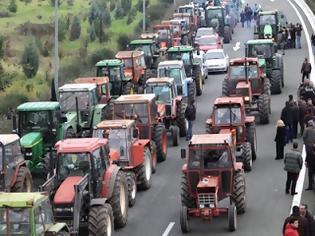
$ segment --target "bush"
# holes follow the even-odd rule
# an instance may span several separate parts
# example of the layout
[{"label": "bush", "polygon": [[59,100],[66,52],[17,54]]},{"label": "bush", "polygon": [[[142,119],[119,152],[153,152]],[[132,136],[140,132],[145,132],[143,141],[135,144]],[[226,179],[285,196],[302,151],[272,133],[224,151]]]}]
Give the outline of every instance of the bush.
[{"label": "bush", "polygon": [[116,6],[115,14],[115,18],[118,19],[122,17],[124,17],[125,13],[124,15],[124,11],[122,7],[120,6]]},{"label": "bush", "polygon": [[[47,0],[49,1],[51,6],[54,7],[55,5],[55,0]],[[58,0],[58,6],[62,5],[61,4],[61,0]]]},{"label": "bush", "polygon": [[8,5],[8,10],[13,13],[16,13],[17,11],[17,5],[15,1],[16,0],[10,0],[9,7]]},{"label": "bush", "polygon": [[109,9],[111,10],[109,11],[114,11],[115,7],[116,7],[116,3],[115,0],[111,0]]},{"label": "bush", "polygon": [[28,97],[23,94],[17,93],[16,91],[2,96],[0,96],[1,101],[0,106],[0,113],[3,114],[7,112],[8,110],[13,109],[14,109],[20,104],[28,101]]},{"label": "bush", "polygon": [[63,17],[59,19],[58,36],[58,40],[61,42],[65,39],[69,28],[68,21],[69,23],[69,16],[65,17]]},{"label": "bush", "polygon": [[91,42],[95,41],[96,37],[96,34],[94,22],[93,21],[89,28],[89,37]]},{"label": "bush", "polygon": [[124,13],[124,15],[128,15],[126,14],[131,10],[132,6],[132,4],[131,0],[121,0],[121,5],[123,9]]},{"label": "bush", "polygon": [[128,35],[124,34],[123,34],[119,36],[117,42],[118,46],[118,50],[124,50],[130,41],[130,39]]},{"label": "bush", "polygon": [[4,56],[5,50],[5,46],[4,43],[5,45],[5,40],[4,36],[0,36],[0,58],[1,60]]},{"label": "bush", "polygon": [[113,58],[115,54],[112,50],[105,48],[98,50],[92,53],[89,58],[89,65],[92,67],[94,67],[96,63],[102,60],[107,59]]},{"label": "bush", "polygon": [[72,22],[70,29],[70,36],[69,40],[72,41],[73,41],[79,38],[81,34],[81,30],[80,21],[78,17],[76,16],[75,16]]},{"label": "bush", "polygon": [[30,41],[25,47],[22,55],[21,62],[21,66],[23,67],[23,71],[26,77],[30,78],[34,77],[37,73],[39,65],[39,56],[33,41]]},{"label": "bush", "polygon": [[161,17],[164,17],[161,14],[161,9],[163,9],[163,4],[157,4],[159,5],[150,6],[147,10],[147,19],[148,17],[151,21],[155,21],[161,19]]}]

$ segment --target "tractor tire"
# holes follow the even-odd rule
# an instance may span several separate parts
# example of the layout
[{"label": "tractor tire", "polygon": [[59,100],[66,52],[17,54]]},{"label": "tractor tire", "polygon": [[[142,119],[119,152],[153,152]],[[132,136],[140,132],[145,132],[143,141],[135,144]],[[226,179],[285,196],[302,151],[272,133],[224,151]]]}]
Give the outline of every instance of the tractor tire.
[{"label": "tractor tire", "polygon": [[21,166],[18,171],[15,184],[14,185],[11,190],[13,192],[32,192],[32,183],[33,185],[32,177],[30,171],[27,167],[23,166]]},{"label": "tractor tire", "polygon": [[155,142],[151,140],[150,144],[151,146],[151,151],[152,167],[152,173],[155,173],[157,169],[157,153],[156,146]]},{"label": "tractor tire", "polygon": [[236,172],[234,176],[233,183],[233,191],[231,197],[232,201],[235,205],[237,209],[237,213],[240,214],[241,214],[245,213],[246,209],[246,187],[244,171],[243,170],[239,170],[241,171]]},{"label": "tractor tire", "polygon": [[123,85],[122,92],[123,96],[124,95],[134,94],[134,87],[132,83],[133,82],[127,82],[127,83]]},{"label": "tractor tire", "polygon": [[182,205],[187,207],[190,208],[196,208],[196,203],[195,199],[191,197],[189,190],[188,182],[187,178],[185,174],[183,174],[181,180],[181,201]]},{"label": "tractor tire", "polygon": [[182,101],[176,108],[176,123],[179,129],[179,133],[180,137],[185,137],[187,132],[187,127],[186,123],[185,114],[186,105]]},{"label": "tractor tire", "polygon": [[245,142],[247,143],[244,143],[244,149],[243,153],[242,158],[244,169],[246,171],[251,171],[252,169],[252,157],[251,144],[249,142]]},{"label": "tractor tire", "polygon": [[100,236],[98,235],[110,236],[113,234],[114,230],[114,218],[112,209],[110,205],[106,204],[102,206],[92,206],[89,211],[88,222],[88,228],[89,236]]},{"label": "tractor tire", "polygon": [[174,146],[178,146],[179,140],[179,132],[180,132],[178,127],[176,126],[170,126],[170,130],[172,138],[172,145]]},{"label": "tractor tire", "polygon": [[151,186],[151,182],[152,166],[151,153],[149,149],[150,148],[145,147],[144,150],[144,161],[139,168],[137,172],[137,182],[139,183],[138,187],[142,190],[146,190],[150,188]]},{"label": "tractor tire", "polygon": [[190,227],[189,222],[188,210],[186,206],[182,205],[180,211],[180,222],[182,234],[183,233],[185,234],[191,231]]},{"label": "tractor tire", "polygon": [[129,207],[131,207],[135,205],[137,192],[137,183],[135,173],[131,171],[127,171],[126,174],[126,178],[128,189],[128,203]]},{"label": "tractor tire", "polygon": [[270,82],[271,86],[270,91],[271,89],[271,94],[281,94],[282,90],[281,79],[281,71],[279,70],[272,70],[271,75]]},{"label": "tractor tire", "polygon": [[206,132],[207,134],[211,134],[211,128],[209,123],[206,123]]},{"label": "tractor tire", "polygon": [[115,228],[120,228],[126,225],[128,216],[128,189],[125,175],[123,171],[119,171],[116,176],[116,178],[114,184],[113,192],[109,202],[112,208],[114,217],[114,222]]},{"label": "tractor tire", "polygon": [[105,120],[112,120],[114,115],[114,107],[113,103],[109,103],[102,111],[101,117],[102,121]]},{"label": "tractor tire", "polygon": [[60,231],[57,233],[57,236],[69,236],[70,235],[69,232],[67,232],[64,230]]},{"label": "tractor tire", "polygon": [[222,96],[229,96],[228,89],[228,85],[227,80],[224,79],[222,82]]},{"label": "tractor tire", "polygon": [[157,159],[160,163],[161,162],[166,160],[167,152],[167,136],[165,127],[163,123],[159,123],[155,126],[154,130],[153,139],[155,142],[157,150]]},{"label": "tractor tire", "polygon": [[267,78],[264,78],[264,82],[263,87],[264,85],[263,89],[263,93],[269,95],[271,94],[270,87],[271,87],[269,78],[265,77]]},{"label": "tractor tire", "polygon": [[71,138],[75,138],[75,136],[76,136],[74,131],[73,128],[68,128],[65,133],[64,135],[65,139]]},{"label": "tractor tire", "polygon": [[223,37],[223,42],[226,43],[230,43],[230,42],[232,38],[230,30],[230,27],[229,26],[225,26],[224,28]]},{"label": "tractor tire", "polygon": [[263,124],[267,124],[269,123],[269,119],[270,103],[270,97],[266,94],[261,94],[259,97],[257,107],[258,105],[258,110],[260,119],[260,123]]},{"label": "tractor tire", "polygon": [[191,99],[195,100],[196,94],[196,86],[194,82],[186,84],[188,85],[188,98]]},{"label": "tractor tire", "polygon": [[250,143],[252,152],[252,160],[256,160],[257,156],[257,147],[256,130],[255,123],[253,123],[246,127],[246,138],[249,143]]},{"label": "tractor tire", "polygon": [[237,218],[236,214],[237,210],[235,205],[233,203],[229,205],[228,210],[228,228],[230,232],[234,232],[237,228]]},{"label": "tractor tire", "polygon": [[197,70],[195,71],[196,75],[195,73],[196,78],[195,80],[196,90],[196,94],[197,96],[201,96],[202,94],[203,85],[202,81],[201,74],[200,70]]},{"label": "tractor tire", "polygon": [[51,166],[50,157],[51,159],[50,153],[46,153],[46,154],[42,160],[43,168],[43,173],[42,175],[44,180],[46,180],[50,178],[53,174],[53,170],[55,169],[55,165],[57,160],[56,153],[54,154],[53,152],[52,156],[53,160],[52,161],[52,165],[54,166]]}]

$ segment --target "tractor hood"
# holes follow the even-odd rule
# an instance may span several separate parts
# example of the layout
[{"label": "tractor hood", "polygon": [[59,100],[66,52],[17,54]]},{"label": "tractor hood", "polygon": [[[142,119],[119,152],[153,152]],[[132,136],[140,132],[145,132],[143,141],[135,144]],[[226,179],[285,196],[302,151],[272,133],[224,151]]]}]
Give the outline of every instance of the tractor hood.
[{"label": "tractor hood", "polygon": [[42,141],[42,134],[39,132],[32,132],[25,134],[20,140],[21,146],[25,148],[31,148],[37,144]]},{"label": "tractor hood", "polygon": [[272,29],[271,25],[265,25],[264,28],[264,38],[270,38],[271,39],[273,35],[272,34]]},{"label": "tractor hood", "polygon": [[203,180],[200,180],[197,186],[198,191],[207,188],[214,188],[214,191],[218,188],[219,184],[219,177],[217,176],[206,176],[201,179]]},{"label": "tractor hood", "polygon": [[53,201],[54,204],[69,204],[73,203],[75,198],[74,185],[75,185],[83,178],[80,176],[69,176],[71,177],[67,177],[61,184],[55,194]]}]

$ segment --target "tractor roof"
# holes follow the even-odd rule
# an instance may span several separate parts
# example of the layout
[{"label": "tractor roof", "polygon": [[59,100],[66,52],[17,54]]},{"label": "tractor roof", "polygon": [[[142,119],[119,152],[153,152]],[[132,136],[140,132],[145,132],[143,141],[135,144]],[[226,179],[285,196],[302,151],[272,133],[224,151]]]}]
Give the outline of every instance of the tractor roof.
[{"label": "tractor roof", "polygon": [[67,139],[58,141],[55,146],[57,150],[58,153],[83,153],[92,152],[107,144],[107,139],[99,138],[74,138],[72,139]]},{"label": "tractor roof", "polygon": [[72,91],[72,92],[79,91],[91,91],[95,89],[96,88],[96,84],[92,83],[82,83],[78,84],[72,83],[74,84],[67,84],[59,88],[59,91],[63,91],[67,92]]},{"label": "tractor roof", "polygon": [[273,44],[273,40],[271,39],[251,39],[253,40],[249,40],[245,43],[248,44],[256,44],[254,45],[259,44]]},{"label": "tractor roof", "polygon": [[129,102],[138,103],[149,102],[153,100],[155,98],[155,94],[136,94],[134,95],[122,95],[113,102],[116,103],[127,103],[125,102],[131,103]]},{"label": "tractor roof", "polygon": [[169,52],[190,52],[194,50],[193,47],[188,45],[189,46],[177,46],[171,47],[166,51]]},{"label": "tractor roof", "polygon": [[229,133],[225,133],[223,134],[201,134],[193,135],[191,141],[190,140],[190,145],[211,144],[222,144],[226,143],[231,144],[232,142],[232,135]]},{"label": "tractor roof", "polygon": [[19,140],[19,136],[16,134],[0,134],[0,144],[5,145],[12,143],[18,140]]},{"label": "tractor roof", "polygon": [[105,120],[97,124],[96,127],[99,129],[107,129],[124,128],[128,128],[132,126],[136,122],[133,120],[122,119],[120,120]]},{"label": "tractor roof", "polygon": [[169,29],[172,27],[170,25],[164,24],[156,24],[158,25],[154,25],[153,28],[153,29],[157,30],[162,29]]},{"label": "tractor roof", "polygon": [[205,9],[207,10],[211,10],[222,9],[222,7],[220,6],[209,6]]},{"label": "tractor roof", "polygon": [[248,58],[242,57],[244,58],[235,58],[230,60],[230,65],[237,64],[241,64],[245,63],[245,59],[249,64],[258,64],[258,58],[254,58],[246,57]]},{"label": "tractor roof", "polygon": [[57,109],[60,107],[59,102],[52,102],[49,101],[45,102],[27,102],[22,104],[17,107],[17,111],[52,111]]},{"label": "tractor roof", "polygon": [[241,104],[239,105],[243,106],[243,98],[241,97],[220,97],[215,99],[214,105],[218,105],[235,104]]},{"label": "tractor roof", "polygon": [[136,39],[138,40],[134,40],[130,42],[130,45],[150,45],[154,43],[154,41],[150,39]]},{"label": "tractor roof", "polygon": [[191,17],[191,14],[189,13],[175,13],[174,12],[173,17]]},{"label": "tractor roof", "polygon": [[136,51],[119,51],[116,55],[115,57],[119,59],[127,59],[133,57],[133,58],[142,56],[143,54],[144,56],[144,52],[142,51],[134,50]]},{"label": "tractor roof", "polygon": [[185,5],[180,6],[178,7],[179,9],[182,8],[180,9],[187,8],[194,8],[194,5],[187,4]]},{"label": "tractor roof", "polygon": [[117,59],[105,59],[107,60],[103,60],[96,63],[96,67],[102,67],[106,66],[109,67],[113,67],[122,66],[123,64],[123,62],[121,60]]},{"label": "tractor roof", "polygon": [[151,78],[146,81],[146,84],[154,83],[155,84],[161,83],[162,84],[168,83],[169,84],[174,84],[174,80],[173,78],[165,77],[162,77],[158,78]]},{"label": "tractor roof", "polygon": [[171,24],[171,20],[164,20],[160,22],[162,23],[160,24],[166,25],[170,25]]},{"label": "tractor roof", "polygon": [[108,83],[109,81],[108,77],[80,77],[82,78],[78,78],[73,81],[76,83],[80,83],[78,84],[85,83],[94,83],[98,85],[100,85]]},{"label": "tractor roof", "polygon": [[158,34],[154,33],[142,33],[140,36],[140,38],[145,39],[153,39],[158,37]]},{"label": "tractor roof", "polygon": [[6,207],[6,206],[14,208],[14,207],[18,208],[23,207],[31,207],[38,204],[39,203],[48,198],[48,196],[43,193],[38,192],[24,193],[9,193],[1,192],[0,195],[0,207]]},{"label": "tractor roof", "polygon": [[158,67],[183,67],[184,65],[182,60],[166,60],[168,61],[163,61],[158,64]]}]

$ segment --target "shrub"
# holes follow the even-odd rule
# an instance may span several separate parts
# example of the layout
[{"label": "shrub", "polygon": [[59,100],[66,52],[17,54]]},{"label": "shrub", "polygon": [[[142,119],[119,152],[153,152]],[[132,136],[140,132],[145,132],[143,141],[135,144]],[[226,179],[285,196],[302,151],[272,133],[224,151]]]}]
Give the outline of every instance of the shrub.
[{"label": "shrub", "polygon": [[89,37],[91,42],[95,41],[96,37],[96,34],[94,22],[93,21],[89,28]]},{"label": "shrub", "polygon": [[116,3],[115,0],[111,0],[109,9],[111,10],[109,11],[114,11],[115,7],[116,7]]},{"label": "shrub", "polygon": [[34,77],[37,73],[39,65],[39,56],[33,41],[30,41],[25,47],[22,56],[21,60],[21,64],[23,68],[23,71],[26,77],[30,78]]},{"label": "shrub", "polygon": [[124,50],[130,41],[130,39],[128,35],[124,34],[123,34],[119,36],[117,42],[118,46],[118,50]]},{"label": "shrub", "polygon": [[15,91],[5,95],[0,96],[1,101],[0,106],[0,113],[3,114],[7,112],[8,110],[13,109],[14,109],[20,104],[28,101],[28,99],[26,95],[18,93]]},{"label": "shrub", "polygon": [[4,36],[0,36],[0,58],[1,60],[4,56],[5,50],[5,40]]},{"label": "shrub", "polygon": [[69,19],[69,16],[65,17],[61,17],[59,20],[58,35],[58,39],[60,42],[64,40],[66,37],[69,27],[68,23]]},{"label": "shrub", "polygon": [[80,21],[78,17],[76,16],[75,16],[72,22],[70,29],[70,36],[69,40],[72,41],[73,41],[79,38],[81,34],[81,30]]},{"label": "shrub", "polygon": [[132,4],[131,0],[121,0],[121,5],[123,9],[124,13],[124,15],[128,15],[126,14],[131,10],[132,6]]},{"label": "shrub", "polygon": [[8,5],[8,10],[13,13],[16,13],[17,11],[17,5],[15,1],[16,0],[10,0],[9,7]]},{"label": "shrub", "polygon": [[115,18],[118,19],[124,16],[125,15],[124,12],[123,8],[119,5],[120,6],[116,6],[115,14]]},{"label": "shrub", "polygon": [[91,67],[94,67],[96,63],[102,60],[107,59],[113,58],[115,54],[114,53],[112,50],[105,48],[98,50],[92,53],[89,58],[88,60]]}]

